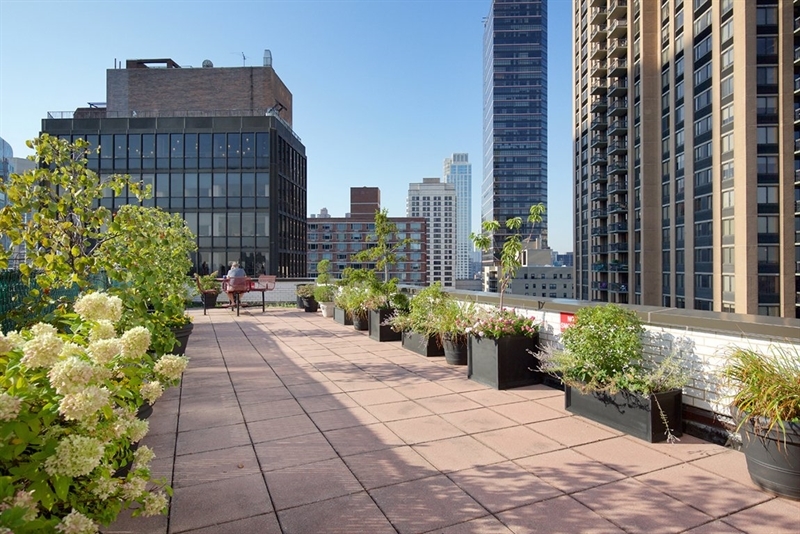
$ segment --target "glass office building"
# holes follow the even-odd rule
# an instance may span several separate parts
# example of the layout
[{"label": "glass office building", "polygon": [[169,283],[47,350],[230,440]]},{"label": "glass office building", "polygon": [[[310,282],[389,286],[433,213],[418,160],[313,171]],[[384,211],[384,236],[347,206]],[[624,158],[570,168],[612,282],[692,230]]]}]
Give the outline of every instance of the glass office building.
[{"label": "glass office building", "polygon": [[[517,216],[527,216],[530,205],[538,203],[547,203],[547,0],[492,0],[491,10],[484,23],[484,164],[481,200],[481,220],[497,219],[502,222]],[[541,237],[543,247],[547,241],[547,224],[546,217],[543,223],[532,229],[524,226],[523,233]],[[501,232],[495,238],[495,247],[501,247],[505,234]]]}]

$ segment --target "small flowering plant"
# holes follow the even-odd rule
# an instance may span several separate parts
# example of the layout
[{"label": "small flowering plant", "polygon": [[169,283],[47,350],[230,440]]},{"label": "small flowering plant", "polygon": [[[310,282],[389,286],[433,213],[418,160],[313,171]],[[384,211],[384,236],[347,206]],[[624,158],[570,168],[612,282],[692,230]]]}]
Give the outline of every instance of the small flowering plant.
[{"label": "small flowering plant", "polygon": [[496,309],[480,314],[471,326],[466,329],[469,334],[490,339],[497,339],[503,336],[512,335],[520,335],[528,337],[534,337],[538,332],[538,326],[532,318],[520,315],[509,309],[505,309],[499,310]]},{"label": "small flowering plant", "polygon": [[[100,525],[111,523],[122,509],[138,503],[136,515],[156,515],[164,512],[171,489],[162,483],[151,490],[147,490],[151,477],[149,465],[154,453],[147,446],[135,446],[147,433],[148,423],[136,417],[136,410],[145,400],[152,402],[162,394],[164,386],[178,380],[187,363],[185,358],[166,354],[157,362],[147,354],[151,340],[150,331],[138,326],[118,335],[115,325],[123,312],[121,300],[102,293],[83,294],[74,304],[74,313],[59,312],[55,324],[39,323],[29,329],[0,335],[0,532],[41,532],[86,533],[97,532]],[[119,468],[130,465],[126,473]]]}]

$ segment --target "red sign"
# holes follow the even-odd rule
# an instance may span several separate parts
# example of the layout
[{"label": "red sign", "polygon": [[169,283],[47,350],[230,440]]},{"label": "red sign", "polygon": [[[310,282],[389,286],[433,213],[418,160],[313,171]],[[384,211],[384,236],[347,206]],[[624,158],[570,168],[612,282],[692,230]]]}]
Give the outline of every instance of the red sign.
[{"label": "red sign", "polygon": [[560,314],[561,329],[563,330],[575,323],[575,314],[562,312]]}]

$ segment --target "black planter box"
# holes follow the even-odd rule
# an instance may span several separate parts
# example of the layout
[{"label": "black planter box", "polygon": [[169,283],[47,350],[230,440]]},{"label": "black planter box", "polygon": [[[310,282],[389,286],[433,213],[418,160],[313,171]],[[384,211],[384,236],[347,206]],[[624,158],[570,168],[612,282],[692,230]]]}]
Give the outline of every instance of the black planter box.
[{"label": "black planter box", "polygon": [[360,331],[369,331],[369,314],[362,316],[354,316],[352,320],[352,324],[355,330]]},{"label": "black planter box", "polygon": [[176,338],[177,342],[170,354],[179,355],[184,355],[188,345],[189,338],[193,330],[193,323],[188,323],[182,327],[172,328],[172,333]]},{"label": "black planter box", "polygon": [[470,336],[468,353],[467,372],[468,378],[475,381],[499,390],[541,383],[542,374],[534,370],[539,368],[539,360],[527,351],[538,352],[538,334],[533,337],[519,336],[506,336],[496,340],[474,336]]},{"label": "black planter box", "polygon": [[352,325],[353,323],[352,316],[343,309],[336,307],[334,309],[334,320],[339,323],[343,325]]},{"label": "black planter box", "polygon": [[314,313],[319,309],[318,302],[312,297],[305,297],[301,299],[304,311],[310,313]]},{"label": "black planter box", "polygon": [[395,332],[390,326],[381,324],[394,314],[393,310],[383,309],[377,310],[369,310],[368,315],[369,327],[369,338],[382,342],[391,341],[401,341],[402,336],[402,332]]},{"label": "black planter box", "polygon": [[565,407],[569,412],[580,415],[625,433],[652,443],[667,440],[666,428],[659,409],[659,405],[666,416],[673,435],[682,436],[682,391],[678,389],[645,397],[635,393],[621,391],[612,396],[606,392],[596,392],[584,394],[576,389],[565,386]]},{"label": "black planter box", "polygon": [[414,332],[404,332],[402,334],[402,346],[406,349],[426,357],[440,356],[444,356],[444,348],[438,342],[436,337],[425,337],[421,334]]}]

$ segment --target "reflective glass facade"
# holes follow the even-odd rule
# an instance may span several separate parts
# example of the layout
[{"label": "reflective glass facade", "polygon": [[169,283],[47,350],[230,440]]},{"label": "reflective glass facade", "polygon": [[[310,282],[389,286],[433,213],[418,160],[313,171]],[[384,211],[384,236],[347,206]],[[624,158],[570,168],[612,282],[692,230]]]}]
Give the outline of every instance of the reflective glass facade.
[{"label": "reflective glass facade", "polygon": [[[547,202],[547,3],[543,0],[493,0],[490,12],[484,23],[484,167],[481,198],[481,220],[497,219],[503,222],[509,218],[527,215],[530,205]],[[547,220],[535,229],[523,228],[525,234],[541,235],[545,246],[547,238]],[[503,235],[497,235],[496,246],[502,245]]]},{"label": "reflective glass facade", "polygon": [[[281,277],[306,277],[306,167],[305,148],[297,137],[280,121],[268,116],[252,117],[79,118],[43,120],[43,131],[67,139],[85,138],[94,146],[101,146],[100,153],[90,156],[89,167],[97,172],[125,174],[152,186],[153,196],[143,204],[181,214],[197,237],[198,252],[193,259],[196,268],[205,261],[211,270],[226,270],[231,261],[239,261],[249,274],[275,274]],[[116,197],[110,192],[101,202],[113,209],[136,199],[124,194]]]}]

